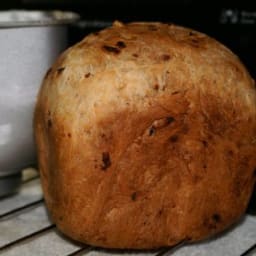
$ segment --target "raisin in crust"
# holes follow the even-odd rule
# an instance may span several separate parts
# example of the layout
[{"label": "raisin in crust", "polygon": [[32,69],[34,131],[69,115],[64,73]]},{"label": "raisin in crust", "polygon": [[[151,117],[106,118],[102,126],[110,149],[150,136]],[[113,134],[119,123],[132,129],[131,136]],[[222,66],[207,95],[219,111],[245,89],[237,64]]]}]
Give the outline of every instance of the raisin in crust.
[{"label": "raisin in crust", "polygon": [[39,94],[35,114],[35,132],[38,152],[39,166],[46,203],[53,220],[61,231],[76,240],[96,246],[115,248],[133,248],[140,249],[170,246],[182,241],[197,241],[218,234],[238,221],[245,211],[256,180],[256,92],[254,82],[243,65],[235,55],[220,43],[202,33],[175,25],[156,23],[135,23],[123,24],[117,21],[113,26],[94,34],[89,35],[80,42],[65,51],[46,74]]}]

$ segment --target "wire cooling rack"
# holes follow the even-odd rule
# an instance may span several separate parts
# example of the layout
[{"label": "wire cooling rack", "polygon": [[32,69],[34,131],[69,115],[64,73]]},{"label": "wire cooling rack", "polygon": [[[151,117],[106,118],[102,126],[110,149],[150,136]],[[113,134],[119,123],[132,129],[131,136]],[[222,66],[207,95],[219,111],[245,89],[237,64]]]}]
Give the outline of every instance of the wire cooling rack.
[{"label": "wire cooling rack", "polygon": [[23,180],[21,188],[18,193],[8,197],[0,198],[0,255],[13,256],[28,256],[32,255],[43,256],[71,256],[75,255],[98,256],[165,256],[169,255],[176,256],[247,256],[256,255],[256,216],[247,214],[235,227],[221,235],[210,240],[189,245],[183,244],[170,248],[164,248],[156,251],[131,251],[127,250],[123,251],[105,250],[74,242],[61,234],[50,220],[45,206],[38,172],[33,169],[27,169],[23,171]]}]

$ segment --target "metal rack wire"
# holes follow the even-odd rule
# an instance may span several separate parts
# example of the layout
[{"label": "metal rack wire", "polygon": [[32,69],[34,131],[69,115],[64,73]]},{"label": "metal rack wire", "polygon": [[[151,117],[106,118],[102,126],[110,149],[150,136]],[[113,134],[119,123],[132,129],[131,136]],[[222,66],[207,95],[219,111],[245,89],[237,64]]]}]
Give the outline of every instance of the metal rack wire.
[{"label": "metal rack wire", "polygon": [[171,248],[166,248],[156,251],[123,251],[121,252],[104,250],[75,242],[67,238],[60,234],[55,225],[49,219],[46,211],[38,173],[30,170],[29,177],[24,179],[20,192],[14,195],[4,198],[0,198],[0,255],[12,256],[19,255],[23,255],[27,256],[32,255],[53,255],[76,256],[80,255],[95,256],[109,256],[113,254],[116,256],[122,255],[123,256],[162,256],[173,255],[177,256],[196,255],[205,255],[210,256],[217,255],[247,256],[256,255],[256,216],[246,216],[244,220],[236,227],[222,235],[221,237],[213,239],[209,241],[191,245],[184,245],[183,243]]}]

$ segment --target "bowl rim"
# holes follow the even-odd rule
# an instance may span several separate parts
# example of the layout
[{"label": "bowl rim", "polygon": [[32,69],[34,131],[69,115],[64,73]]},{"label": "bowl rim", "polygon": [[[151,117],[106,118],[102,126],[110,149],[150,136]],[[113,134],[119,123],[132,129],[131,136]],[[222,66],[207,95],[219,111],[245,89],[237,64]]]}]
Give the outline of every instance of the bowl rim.
[{"label": "bowl rim", "polygon": [[27,27],[43,26],[62,25],[66,25],[71,24],[80,19],[80,14],[71,11],[53,10],[46,11],[40,10],[17,10],[8,10],[0,11],[0,29],[3,28]]}]

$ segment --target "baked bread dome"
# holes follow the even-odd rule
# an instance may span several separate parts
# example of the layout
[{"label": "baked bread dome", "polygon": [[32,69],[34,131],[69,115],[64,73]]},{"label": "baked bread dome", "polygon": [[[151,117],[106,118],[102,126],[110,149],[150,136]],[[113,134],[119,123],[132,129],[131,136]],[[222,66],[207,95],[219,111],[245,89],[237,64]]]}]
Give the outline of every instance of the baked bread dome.
[{"label": "baked bread dome", "polygon": [[74,239],[96,246],[115,248],[155,248],[173,245],[181,241],[194,241],[203,239],[223,231],[239,220],[245,211],[256,180],[256,93],[254,82],[237,57],[223,45],[206,35],[187,28],[169,24],[140,22],[125,24],[116,21],[113,26],[86,37],[80,42],[67,50],[61,55],[46,75],[39,94],[35,114],[35,132],[38,151],[39,166],[46,203],[53,220],[61,231]]}]

